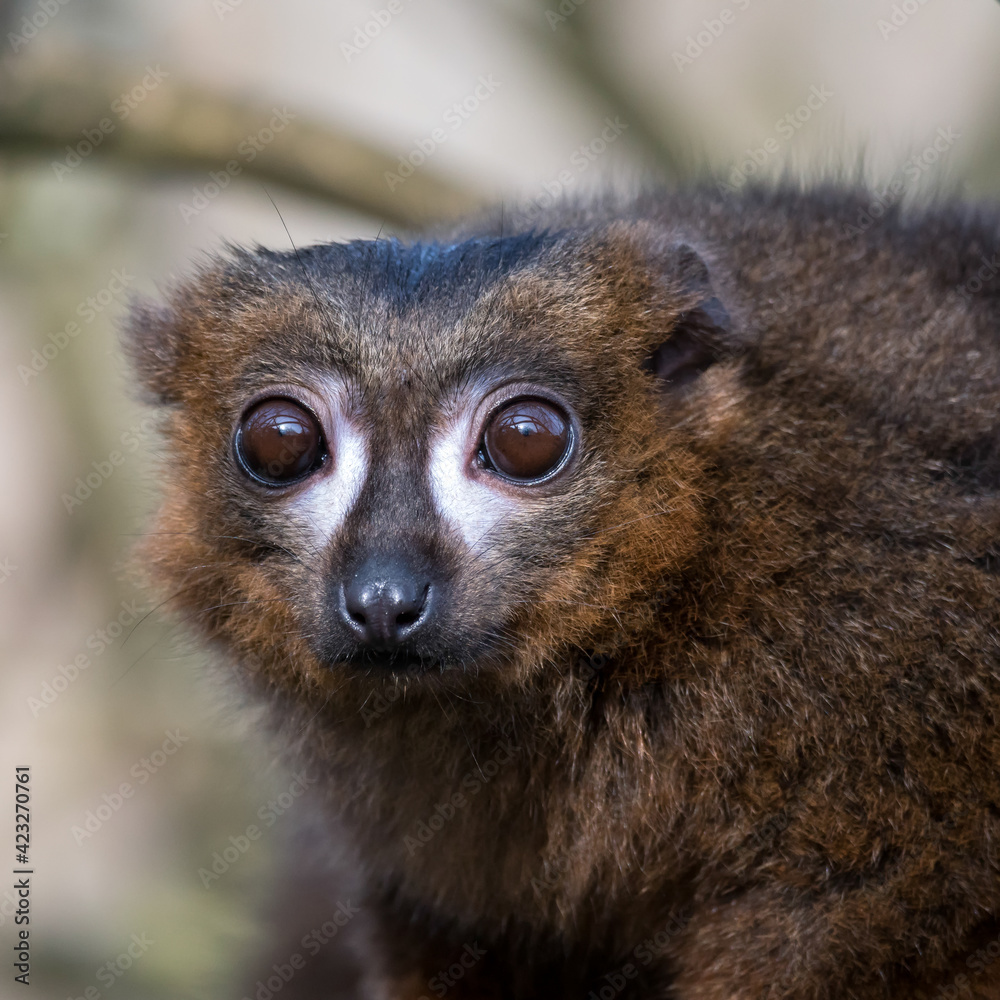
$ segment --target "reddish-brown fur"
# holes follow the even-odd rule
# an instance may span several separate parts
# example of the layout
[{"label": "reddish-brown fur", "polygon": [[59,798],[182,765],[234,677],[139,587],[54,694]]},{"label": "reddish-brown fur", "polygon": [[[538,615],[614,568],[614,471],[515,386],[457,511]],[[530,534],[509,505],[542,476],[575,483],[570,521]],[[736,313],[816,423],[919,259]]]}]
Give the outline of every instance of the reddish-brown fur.
[{"label": "reddish-brown fur", "polygon": [[[950,206],[888,216],[862,233],[854,229],[865,193],[758,191],[729,199],[702,192],[650,196],[628,205],[565,207],[534,223],[556,235],[520,263],[413,295],[372,262],[308,266],[296,257],[234,252],[173,292],[168,309],[136,308],[129,341],[145,386],[163,403],[169,456],[163,510],[144,553],[158,580],[203,632],[239,662],[293,748],[323,778],[324,802],[342,817],[384,927],[381,963],[403,996],[428,993],[428,979],[474,941],[488,952],[448,996],[587,997],[588,991],[683,1000],[965,997],[1000,999],[1000,700],[1000,277],[974,278],[1000,251],[1000,215]],[[280,506],[249,491],[231,458],[231,429],[248,397],[264,382],[305,379],[317,367],[350,372],[390,435],[419,456],[439,398],[433,385],[459,379],[473,357],[506,355],[555,366],[581,409],[587,460],[501,537],[489,559],[471,560],[442,528],[433,541],[455,573],[461,623],[470,634],[500,622],[503,642],[478,660],[431,674],[368,673],[323,662],[312,640],[324,613],[316,594],[347,540],[315,552],[281,518]],[[731,317],[709,367],[687,386],[660,385],[642,361],[694,315],[707,294],[719,298]],[[463,787],[468,794],[425,844],[416,834]],[[706,261],[710,290],[693,279],[682,244]],[[457,239],[500,232],[487,221]],[[391,535],[392,517],[365,523]]]}]

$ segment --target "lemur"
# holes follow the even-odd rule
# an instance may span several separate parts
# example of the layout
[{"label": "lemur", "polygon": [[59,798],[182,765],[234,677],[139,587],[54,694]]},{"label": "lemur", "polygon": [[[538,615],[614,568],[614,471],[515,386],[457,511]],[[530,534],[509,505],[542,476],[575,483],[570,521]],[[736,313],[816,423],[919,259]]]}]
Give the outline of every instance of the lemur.
[{"label": "lemur", "polygon": [[163,504],[142,555],[165,594],[238,669],[292,755],[316,775],[324,810],[345,841],[378,929],[379,996],[637,998],[688,1000],[1000,997],[1000,210],[945,202],[865,214],[873,195],[861,189],[784,186],[721,194],[705,187],[490,215],[412,242],[388,237],[280,251],[230,248],[167,293],[165,304],[136,303],[126,330],[136,374],[161,413],[166,456]]}]

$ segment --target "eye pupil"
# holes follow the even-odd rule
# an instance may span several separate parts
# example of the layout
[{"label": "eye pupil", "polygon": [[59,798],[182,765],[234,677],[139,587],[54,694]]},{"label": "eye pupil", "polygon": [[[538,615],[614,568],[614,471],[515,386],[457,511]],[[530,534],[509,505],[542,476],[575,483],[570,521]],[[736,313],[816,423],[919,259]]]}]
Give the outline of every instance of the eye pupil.
[{"label": "eye pupil", "polygon": [[302,478],[321,464],[326,454],[325,444],[317,418],[303,406],[291,400],[276,398],[262,401],[250,409],[242,418],[237,438],[236,449],[242,465],[253,477],[271,485],[284,485]]},{"label": "eye pupil", "polygon": [[515,401],[500,410],[491,418],[484,435],[484,449],[492,466],[503,475],[513,479],[528,481],[541,478],[559,465],[567,451],[570,435],[570,426],[567,416],[554,405],[538,399],[524,399]]}]

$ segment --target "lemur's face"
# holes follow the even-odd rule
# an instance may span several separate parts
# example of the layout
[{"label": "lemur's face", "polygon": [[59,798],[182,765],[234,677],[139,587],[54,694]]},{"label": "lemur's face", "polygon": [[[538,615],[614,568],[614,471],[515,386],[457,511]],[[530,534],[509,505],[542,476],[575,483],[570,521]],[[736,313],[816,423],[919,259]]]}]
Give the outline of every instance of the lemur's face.
[{"label": "lemur's face", "polygon": [[166,426],[170,456],[166,500],[150,554],[199,624],[266,670],[294,671],[313,680],[347,671],[416,675],[537,663],[565,645],[586,645],[620,622],[616,606],[651,588],[687,557],[697,533],[696,463],[664,428],[662,399],[665,385],[681,410],[689,404],[689,386],[720,353],[724,313],[706,293],[707,276],[689,248],[672,248],[674,273],[651,274],[630,234],[605,232],[474,240],[449,246],[374,242],[319,247],[296,254],[238,253],[174,294],[170,314],[136,310],[131,346],[147,385],[171,408]]}]

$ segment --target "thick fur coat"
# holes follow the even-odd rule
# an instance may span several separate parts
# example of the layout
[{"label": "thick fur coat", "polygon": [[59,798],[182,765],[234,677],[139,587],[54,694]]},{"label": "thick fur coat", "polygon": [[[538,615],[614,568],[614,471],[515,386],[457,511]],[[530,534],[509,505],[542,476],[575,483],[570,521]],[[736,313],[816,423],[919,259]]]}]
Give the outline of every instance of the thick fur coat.
[{"label": "thick fur coat", "polygon": [[[137,373],[161,409],[168,452],[162,512],[143,554],[166,596],[239,666],[293,751],[319,777],[324,805],[349,841],[377,921],[381,988],[396,996],[435,995],[438,970],[459,968],[445,989],[455,997],[635,997],[685,1000],[1000,999],[1000,212],[952,205],[889,211],[872,222],[865,191],[781,189],[722,196],[700,189],[485,221],[425,242],[369,241],[283,252],[233,250],[174,288],[164,306],[137,305],[127,334]],[[575,421],[574,458],[556,480],[499,498],[503,512],[470,541],[449,519],[427,475],[436,440],[466,397],[506,379],[555,392]],[[233,428],[255,394],[296,389],[323,403],[336,383],[366,451],[365,474],[335,530],[318,532],[325,515],[303,485],[271,491],[249,481],[233,457]],[[396,668],[364,661],[332,623],[331,584],[370,549],[418,551],[446,584],[434,624],[417,658]]]}]

